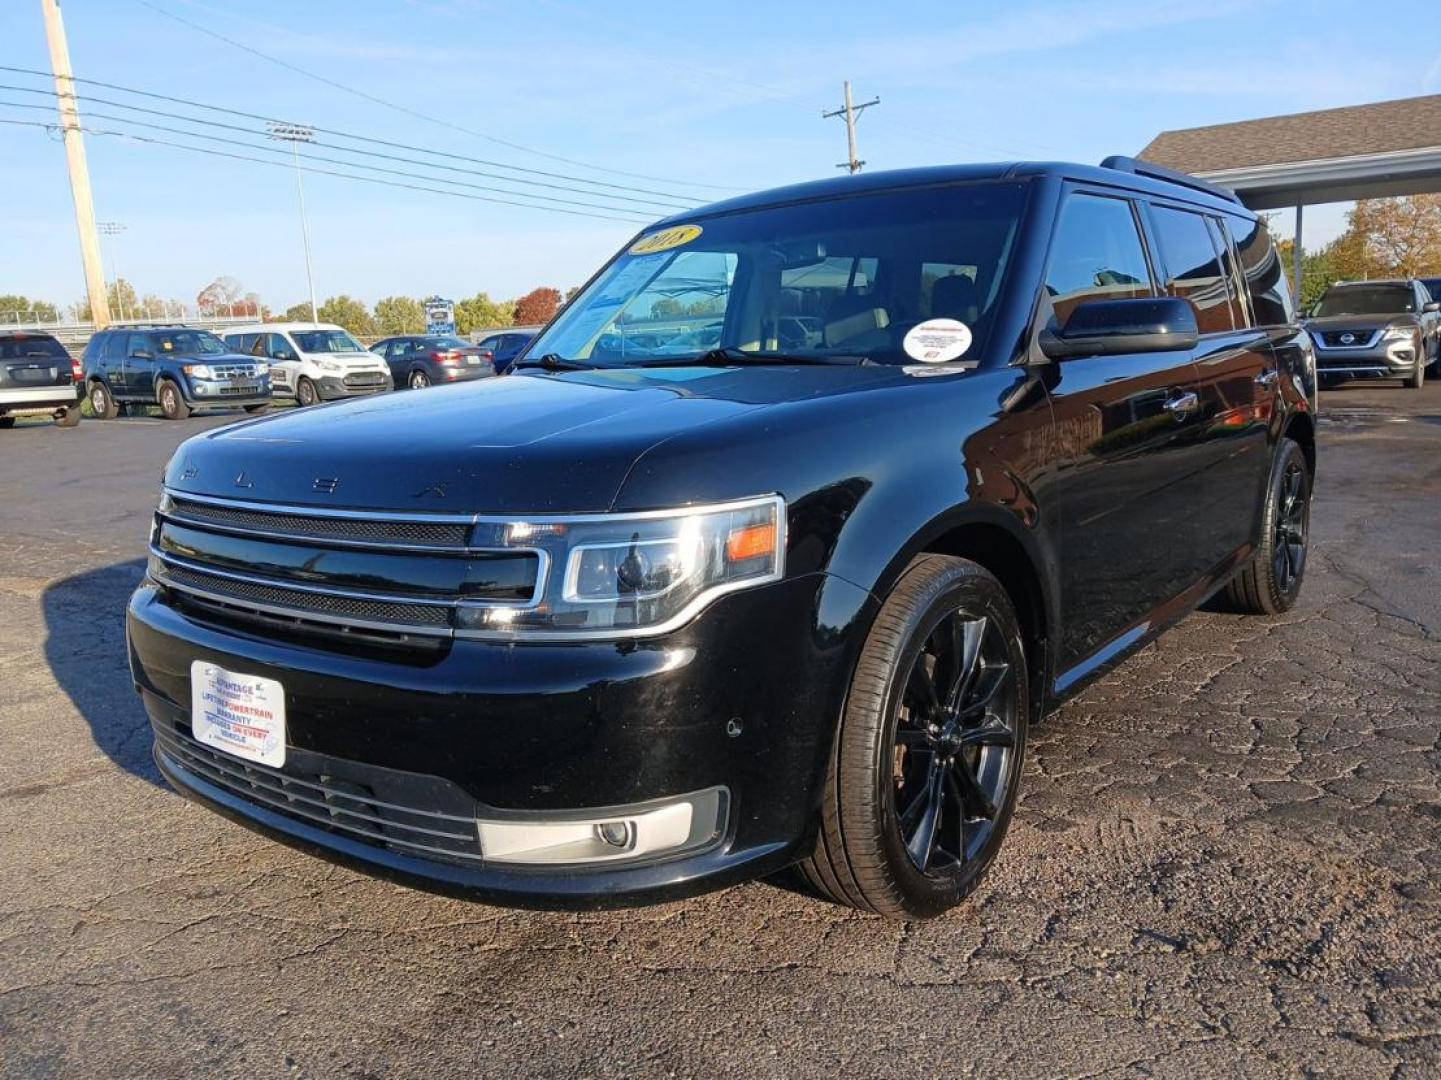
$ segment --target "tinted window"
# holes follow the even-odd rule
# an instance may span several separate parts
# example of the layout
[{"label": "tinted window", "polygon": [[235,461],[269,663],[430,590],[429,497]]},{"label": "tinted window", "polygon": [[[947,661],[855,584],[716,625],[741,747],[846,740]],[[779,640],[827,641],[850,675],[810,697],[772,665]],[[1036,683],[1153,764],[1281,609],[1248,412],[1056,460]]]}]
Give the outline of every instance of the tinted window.
[{"label": "tinted window", "polygon": [[112,333],[107,335],[102,354],[107,360],[120,360],[125,356],[126,350],[127,335],[120,333]]},{"label": "tinted window", "polygon": [[470,348],[469,343],[457,337],[441,335],[427,337],[424,341],[431,347],[448,350]]},{"label": "tinted window", "polygon": [[1153,295],[1147,263],[1130,204],[1121,199],[1073,193],[1063,203],[1056,228],[1045,284],[1058,324],[1064,326],[1073,309],[1082,302],[1103,299],[1126,299]]},{"label": "tinted window", "polygon": [[294,358],[294,349],[290,342],[284,335],[277,333],[266,334],[267,343],[265,347],[268,354],[271,358]]},{"label": "tinted window", "polygon": [[1152,211],[1167,294],[1190,300],[1195,309],[1199,329],[1202,334],[1234,329],[1229,295],[1219,256],[1204,217],[1195,213],[1164,207],[1153,207]]},{"label": "tinted window", "polygon": [[147,335],[139,333],[130,333],[125,348],[125,356],[133,356],[138,352],[155,353],[152,345]]},{"label": "tinted window", "polygon": [[[148,339],[148,344],[141,346],[153,352],[156,357],[171,355],[181,356],[220,355],[228,351],[227,347],[214,335],[206,331],[184,329],[180,330],[154,332],[148,335],[131,335],[132,339],[139,337]],[[132,340],[131,351],[136,347]]]},{"label": "tinted window", "polygon": [[1421,284],[1427,289],[1432,302],[1441,301],[1441,278],[1431,278],[1429,279],[1422,279]]},{"label": "tinted window", "polygon": [[503,341],[503,335],[498,335],[485,338],[479,343],[478,347],[483,349],[494,350],[500,348]]},{"label": "tinted window", "polygon": [[301,351],[308,353],[329,353],[362,352],[363,348],[351,335],[341,330],[317,330],[313,331],[295,331],[292,335]]},{"label": "tinted window", "polygon": [[1409,285],[1391,284],[1348,284],[1329,288],[1315,307],[1314,315],[1322,317],[1340,315],[1388,315],[1416,312],[1416,294]]},{"label": "tinted window", "polygon": [[1242,274],[1250,297],[1252,310],[1257,326],[1285,325],[1291,322],[1291,300],[1285,269],[1266,229],[1258,220],[1229,217],[1227,223],[1237,250]]},{"label": "tinted window", "polygon": [[1231,307],[1233,320],[1237,327],[1254,325],[1247,314],[1247,302],[1230,243],[1219,219],[1207,215],[1206,221],[1213,244],[1220,255],[1220,259]]},{"label": "tinted window", "polygon": [[21,359],[29,357],[52,358],[69,358],[68,354],[56,339],[46,336],[0,337],[0,359]]}]

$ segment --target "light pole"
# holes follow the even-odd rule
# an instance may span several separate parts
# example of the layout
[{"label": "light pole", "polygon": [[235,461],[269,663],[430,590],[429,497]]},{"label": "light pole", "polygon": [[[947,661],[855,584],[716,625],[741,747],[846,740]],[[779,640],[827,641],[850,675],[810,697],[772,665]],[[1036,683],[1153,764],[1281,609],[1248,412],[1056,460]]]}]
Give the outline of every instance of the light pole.
[{"label": "light pole", "polygon": [[107,246],[109,260],[114,278],[116,293],[116,305],[119,310],[122,320],[128,319],[120,286],[121,278],[117,262],[114,256],[114,238],[126,230],[126,225],[120,222],[110,221],[97,222],[97,228],[100,234],[111,239]]},{"label": "light pole", "polygon": [[309,126],[270,122],[267,126],[269,138],[279,141],[289,142],[292,148],[299,203],[309,296],[313,322],[319,322],[315,295],[304,193],[298,148],[299,143],[314,143],[314,129]]}]

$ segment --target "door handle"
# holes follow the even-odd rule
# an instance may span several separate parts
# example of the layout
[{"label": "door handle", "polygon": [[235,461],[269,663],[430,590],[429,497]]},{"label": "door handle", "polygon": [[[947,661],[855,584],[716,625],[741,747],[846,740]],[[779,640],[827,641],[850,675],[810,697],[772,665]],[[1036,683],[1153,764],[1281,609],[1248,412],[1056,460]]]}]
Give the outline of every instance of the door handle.
[{"label": "door handle", "polygon": [[1266,369],[1255,376],[1254,381],[1257,385],[1265,387],[1269,386],[1276,382],[1280,374],[1278,369]]},{"label": "door handle", "polygon": [[1185,418],[1199,407],[1199,396],[1194,392],[1187,391],[1170,398],[1163,402],[1163,407],[1179,420]]}]

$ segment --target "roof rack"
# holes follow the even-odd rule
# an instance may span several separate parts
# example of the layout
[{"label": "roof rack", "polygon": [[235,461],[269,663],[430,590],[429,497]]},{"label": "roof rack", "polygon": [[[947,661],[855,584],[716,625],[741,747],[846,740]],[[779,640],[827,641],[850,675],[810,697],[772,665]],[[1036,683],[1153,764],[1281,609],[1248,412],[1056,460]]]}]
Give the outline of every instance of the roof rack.
[{"label": "roof rack", "polygon": [[1203,192],[1239,205],[1243,205],[1239,196],[1233,191],[1183,172],[1122,155],[1112,155],[1101,161],[1101,167],[1129,173],[1179,185]]}]

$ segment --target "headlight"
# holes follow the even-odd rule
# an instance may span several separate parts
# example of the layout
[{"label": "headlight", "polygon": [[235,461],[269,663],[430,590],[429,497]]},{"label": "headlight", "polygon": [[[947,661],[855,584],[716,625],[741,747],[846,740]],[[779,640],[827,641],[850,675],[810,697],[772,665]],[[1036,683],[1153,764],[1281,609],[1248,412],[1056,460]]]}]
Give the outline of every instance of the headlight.
[{"label": "headlight", "polygon": [[211,369],[208,365],[202,364],[186,364],[183,368],[186,374],[198,378],[205,379],[209,379],[213,377]]},{"label": "headlight", "polygon": [[457,615],[458,636],[509,639],[548,637],[634,637],[665,632],[687,621],[719,595],[780,579],[784,571],[785,501],[778,495],[724,504],[635,514],[547,517],[505,522],[482,522],[475,527],[472,543],[477,548],[537,550],[540,578],[536,598],[526,606],[462,604]]},{"label": "headlight", "polygon": [[343,366],[335,361],[326,359],[316,359],[315,364],[320,370],[336,372],[343,370]]},{"label": "headlight", "polygon": [[1410,341],[1415,335],[1418,329],[1413,326],[1390,326],[1385,329],[1382,336],[1383,341],[1405,340]]}]

